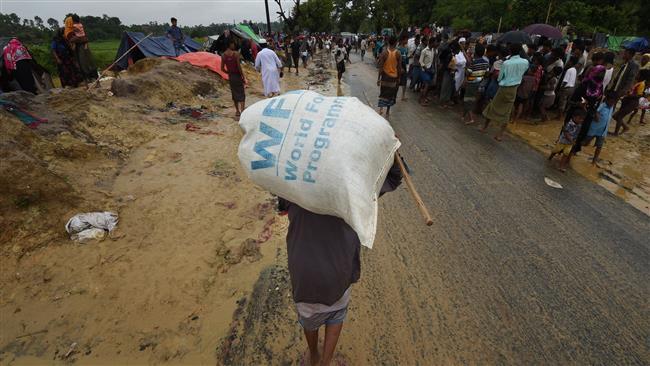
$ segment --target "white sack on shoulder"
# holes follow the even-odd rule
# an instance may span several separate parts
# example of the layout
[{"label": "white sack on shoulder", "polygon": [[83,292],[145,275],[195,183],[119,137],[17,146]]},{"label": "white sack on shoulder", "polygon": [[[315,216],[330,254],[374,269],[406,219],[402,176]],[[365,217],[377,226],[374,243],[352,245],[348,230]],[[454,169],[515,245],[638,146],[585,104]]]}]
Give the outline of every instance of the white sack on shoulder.
[{"label": "white sack on shoulder", "polygon": [[87,229],[95,228],[111,231],[115,228],[118,223],[118,214],[111,212],[93,212],[91,213],[84,213],[75,215],[69,220],[65,226],[67,232],[70,234],[78,233]]},{"label": "white sack on shoulder", "polygon": [[240,162],[252,181],[273,193],[295,203],[312,212],[340,217],[354,229],[363,245],[371,248],[376,234],[378,193],[394,161],[394,155],[400,144],[390,124],[372,109],[354,97],[326,97],[311,91],[293,91],[280,96],[255,103],[242,112],[239,124],[245,133],[238,150]]}]

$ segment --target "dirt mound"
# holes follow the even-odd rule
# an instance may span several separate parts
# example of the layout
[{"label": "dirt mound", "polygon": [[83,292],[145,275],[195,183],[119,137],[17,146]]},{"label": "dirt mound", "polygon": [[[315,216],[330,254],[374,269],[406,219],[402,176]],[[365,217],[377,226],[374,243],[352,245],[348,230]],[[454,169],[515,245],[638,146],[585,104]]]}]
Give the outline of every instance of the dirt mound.
[{"label": "dirt mound", "polygon": [[19,255],[64,236],[63,228],[66,218],[81,210],[102,210],[115,208],[108,191],[121,165],[133,149],[151,140],[171,124],[166,123],[164,106],[170,104],[203,106],[209,112],[215,112],[221,108],[215,104],[228,85],[214,73],[172,60],[143,59],[113,81],[133,86],[124,88],[124,97],[113,96],[109,91],[110,83],[89,91],[84,88],[70,89],[55,89],[48,93],[36,96],[23,92],[3,93],[3,99],[10,100],[33,114],[49,121],[32,130],[6,111],[0,111],[0,156],[3,162],[0,166],[0,244],[0,253],[14,252]]}]

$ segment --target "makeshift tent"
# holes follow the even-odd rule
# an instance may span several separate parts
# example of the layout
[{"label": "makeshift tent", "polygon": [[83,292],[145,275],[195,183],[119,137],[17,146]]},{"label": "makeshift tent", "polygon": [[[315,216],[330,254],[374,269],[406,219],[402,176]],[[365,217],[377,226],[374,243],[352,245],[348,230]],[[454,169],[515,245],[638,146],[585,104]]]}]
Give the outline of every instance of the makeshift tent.
[{"label": "makeshift tent", "polygon": [[244,33],[251,39],[257,43],[260,44],[262,40],[262,38],[258,35],[248,26],[244,24],[240,24],[235,27],[236,31],[237,30]]},{"label": "makeshift tent", "polygon": [[[153,36],[146,39],[135,48],[129,52],[128,56],[124,57],[116,64],[116,68],[125,69],[131,64],[139,59],[153,57],[176,57],[175,49],[172,41],[165,36]],[[133,32],[124,32],[122,38],[116,57],[118,59],[123,55],[133,46],[146,37],[143,33]],[[201,49],[201,45],[188,37],[185,37],[184,46],[191,52],[195,52]]]},{"label": "makeshift tent", "polygon": [[647,39],[642,37],[634,37],[636,38],[626,40],[622,43],[622,47],[623,47],[635,50],[637,52],[644,52],[648,50],[649,48],[649,43]]},{"label": "makeshift tent", "polygon": [[200,67],[206,68],[220,75],[223,79],[228,80],[228,75],[221,70],[221,57],[216,54],[208,52],[193,52],[191,53],[187,53],[174,58],[175,59],[180,62],[187,62],[195,66]]},{"label": "makeshift tent", "polygon": [[218,40],[220,36],[221,35],[215,35],[211,36],[208,36],[206,40],[203,45],[203,49],[209,50],[214,42]]},{"label": "makeshift tent", "polygon": [[628,40],[632,40],[636,37],[630,36],[609,36],[607,40],[607,48],[613,51],[617,51],[620,50],[622,45],[624,41]]},{"label": "makeshift tent", "polygon": [[[35,80],[38,93],[41,93],[52,88],[53,88],[53,82],[50,73],[42,66],[38,62],[35,57],[34,53],[30,52],[32,59],[32,72]],[[10,37],[0,37],[0,91],[9,91],[22,90],[18,84],[7,72],[4,66],[4,57],[2,57],[2,51],[7,44],[12,38]]]}]

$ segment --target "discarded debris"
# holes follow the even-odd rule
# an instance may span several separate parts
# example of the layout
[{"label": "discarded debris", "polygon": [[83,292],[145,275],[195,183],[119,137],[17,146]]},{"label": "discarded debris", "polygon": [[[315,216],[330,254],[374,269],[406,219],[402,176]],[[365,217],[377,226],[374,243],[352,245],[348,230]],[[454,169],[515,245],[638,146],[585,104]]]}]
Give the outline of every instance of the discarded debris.
[{"label": "discarded debris", "polygon": [[70,219],[65,226],[67,232],[71,235],[71,239],[79,242],[84,243],[95,240],[99,241],[103,240],[107,232],[111,232],[116,226],[118,222],[118,214],[111,212],[94,212],[90,213],[77,214]]},{"label": "discarded debris", "polygon": [[203,130],[202,129],[202,128],[192,123],[187,123],[185,127],[185,130],[190,132],[194,132],[205,135],[221,135],[223,134],[215,131]]},{"label": "discarded debris", "polygon": [[557,182],[554,181],[546,177],[544,179],[546,184],[551,187],[558,189],[563,189],[563,186]]}]

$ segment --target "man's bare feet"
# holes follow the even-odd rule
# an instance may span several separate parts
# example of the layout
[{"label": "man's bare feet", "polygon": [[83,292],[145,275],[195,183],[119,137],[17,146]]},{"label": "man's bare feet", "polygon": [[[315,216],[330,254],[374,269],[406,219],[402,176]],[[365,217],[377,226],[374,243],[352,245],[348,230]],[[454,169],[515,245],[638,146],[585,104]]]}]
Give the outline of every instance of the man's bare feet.
[{"label": "man's bare feet", "polygon": [[475,120],[471,119],[473,120],[466,121],[465,124],[466,125],[471,125],[475,123]]},{"label": "man's bare feet", "polygon": [[500,142],[504,139],[500,136],[498,135],[494,137],[495,140],[499,142]]}]

